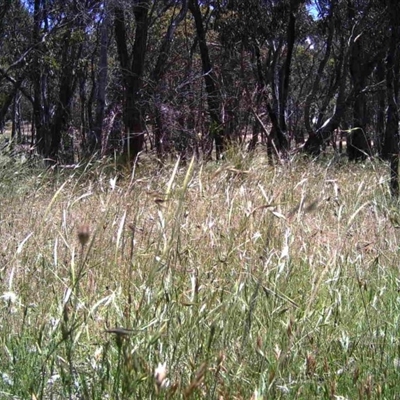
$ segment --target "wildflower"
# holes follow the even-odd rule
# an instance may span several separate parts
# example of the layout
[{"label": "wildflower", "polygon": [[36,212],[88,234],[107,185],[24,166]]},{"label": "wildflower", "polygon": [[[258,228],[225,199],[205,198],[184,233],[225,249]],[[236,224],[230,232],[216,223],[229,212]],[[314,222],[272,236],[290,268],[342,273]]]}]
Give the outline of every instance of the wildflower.
[{"label": "wildflower", "polygon": [[13,378],[12,380],[11,376],[6,373],[1,373],[1,377],[4,383],[6,383],[8,385],[12,386],[14,383]]},{"label": "wildflower", "polygon": [[60,375],[59,374],[55,374],[53,375],[48,379],[47,384],[50,385],[54,385],[56,381],[60,379]]},{"label": "wildflower", "polygon": [[13,314],[16,312],[17,312],[16,304],[18,299],[18,297],[16,293],[11,291],[6,291],[0,297],[1,298],[3,299],[6,304],[7,302],[8,310],[11,314]]},{"label": "wildflower", "polygon": [[4,292],[2,296],[0,296],[4,301],[9,303],[10,304],[16,303],[17,297],[16,293],[15,293],[11,291],[6,291],[8,292]]},{"label": "wildflower", "polygon": [[166,363],[161,364],[160,362],[154,372],[154,377],[158,388],[167,388],[169,385],[169,379],[165,378],[167,377],[167,372]]},{"label": "wildflower", "polygon": [[102,347],[98,347],[95,351],[93,356],[90,361],[91,366],[94,370],[101,369],[101,364],[103,356],[103,349]]}]

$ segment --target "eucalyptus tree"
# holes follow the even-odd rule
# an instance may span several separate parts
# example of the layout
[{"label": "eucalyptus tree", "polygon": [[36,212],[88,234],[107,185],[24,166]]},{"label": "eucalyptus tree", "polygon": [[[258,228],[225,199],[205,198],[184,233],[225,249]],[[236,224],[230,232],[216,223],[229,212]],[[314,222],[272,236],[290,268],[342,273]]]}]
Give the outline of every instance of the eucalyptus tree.
[{"label": "eucalyptus tree", "polygon": [[[246,101],[256,103],[251,108],[257,123],[264,127],[264,133],[268,133],[268,142],[278,151],[286,149],[288,145],[287,133],[288,101],[291,97],[290,83],[293,83],[292,74],[292,64],[293,56],[300,41],[300,35],[305,33],[301,27],[309,17],[306,7],[306,1],[298,0],[275,1],[271,0],[245,2],[233,0],[227,3],[227,16],[221,28],[221,36],[225,42],[236,47],[244,71],[246,63],[252,66],[246,73],[250,72],[252,76],[251,84],[246,76],[243,91],[246,97]],[[272,129],[267,132],[266,125],[260,117],[261,112],[257,112],[262,102],[262,107],[268,116]]]},{"label": "eucalyptus tree", "polygon": [[[176,113],[164,103],[165,97],[164,89],[166,85],[165,78],[172,65],[169,61],[177,29],[187,16],[188,8],[188,0],[181,1],[170,1],[167,6],[163,11],[164,16],[169,16],[169,22],[162,38],[156,38],[156,42],[159,42],[157,52],[158,54],[152,67],[149,78],[149,89],[147,94],[149,101],[153,103],[154,109],[154,142],[158,157],[163,158],[165,152],[169,147],[171,139],[171,135],[167,133],[170,129],[169,123],[171,118],[175,119]],[[184,142],[183,137],[179,140]],[[184,152],[182,152],[181,156],[184,156]],[[183,136],[186,134],[181,132]]]},{"label": "eucalyptus tree", "polygon": [[57,161],[58,153],[63,142],[67,140],[67,133],[71,119],[73,103],[82,68],[86,65],[86,60],[85,44],[96,20],[99,2],[98,0],[88,0],[80,2],[69,0],[62,2],[55,1],[33,0],[33,20],[32,37],[35,44],[35,50],[31,67],[31,76],[33,87],[33,108],[37,147],[40,153],[52,163]]},{"label": "eucalyptus tree", "polygon": [[[170,65],[168,61],[173,44],[177,28],[186,16],[188,8],[188,1],[137,0],[130,2],[115,0],[113,4],[114,30],[115,41],[117,46],[123,90],[123,122],[125,127],[126,135],[124,150],[125,157],[129,160],[134,160],[143,149],[146,129],[145,121],[151,107],[152,99],[160,89]],[[157,117],[160,113],[161,105],[159,101],[156,105],[156,119],[154,125],[156,126],[155,143],[159,156],[162,152],[161,118]],[[171,16],[164,32],[160,31],[159,27],[164,28],[165,26],[162,21],[165,16]],[[133,42],[130,46],[130,37],[133,37]],[[149,54],[149,49],[152,49],[152,55]],[[134,24],[130,23],[132,16]]]},{"label": "eucalyptus tree", "polygon": [[221,116],[221,102],[217,86],[217,79],[209,53],[209,51],[206,39],[206,31],[201,10],[201,2],[198,0],[189,0],[189,9],[193,16],[195,25],[202,63],[202,67],[208,102],[208,111],[210,115],[210,136],[215,140],[216,156],[218,160],[220,158],[224,150],[225,139],[223,134]]},{"label": "eucalyptus tree", "polygon": [[[348,155],[351,160],[364,159],[371,151],[371,144],[368,132],[367,96],[371,88],[372,74],[383,57],[386,48],[385,37],[382,33],[385,29],[385,23],[382,23],[382,11],[376,2],[359,0],[343,2],[332,0],[323,0],[324,7],[329,10],[330,29],[326,41],[326,55],[329,61],[324,64],[324,58],[321,62],[319,74],[328,67],[331,62],[336,63],[335,72],[331,76],[333,84],[325,96],[327,103],[333,104],[333,108],[324,108],[318,119],[315,133],[311,132],[305,146],[306,151],[317,155],[325,145],[332,137],[333,132],[338,129],[343,121],[350,129],[351,133],[348,137]],[[351,110],[351,119],[347,118],[348,110]]]},{"label": "eucalyptus tree", "polygon": [[[310,41],[314,55],[318,60],[318,65],[317,69],[313,71],[314,78],[309,92],[306,96],[304,104],[304,125],[308,135],[312,137],[315,133],[315,129],[313,121],[318,115],[317,124],[319,122],[329,102],[323,100],[317,106],[317,95],[321,100],[325,92],[325,99],[330,99],[335,86],[338,84],[337,75],[332,72],[328,76],[326,72],[328,62],[332,59],[332,49],[334,45],[335,21],[335,9],[338,2],[334,0],[330,2],[321,1],[316,3],[318,11],[318,19],[315,24],[316,28],[314,34],[310,36]],[[318,108],[318,113],[315,112]]]},{"label": "eucalyptus tree", "polygon": [[[129,159],[134,159],[141,151],[143,147],[145,130],[143,110],[143,105],[141,104],[143,80],[147,47],[148,34],[151,18],[150,19],[151,4],[151,0],[135,0],[131,2],[126,2],[121,0],[113,2],[114,25],[115,37],[120,65],[120,69],[123,83],[123,120],[127,137],[125,138],[124,151],[125,156]],[[134,18],[135,23],[134,34],[134,40],[130,49],[129,46],[128,25],[127,16],[129,15]]]},{"label": "eucalyptus tree", "polygon": [[[0,129],[4,124],[5,118],[10,112],[10,108],[17,98],[17,94],[23,91],[29,101],[31,101],[26,85],[27,79],[29,75],[29,71],[28,67],[34,46],[28,34],[31,23],[30,17],[22,1],[18,0],[12,1],[2,0],[0,3],[0,102]],[[14,115],[12,119],[14,122]]]},{"label": "eucalyptus tree", "polygon": [[[342,27],[345,10],[343,2],[332,0],[322,0],[317,2],[319,11],[318,25],[320,29],[317,47],[321,46],[323,50],[311,92],[307,95],[304,112],[305,123],[309,136],[305,143],[304,150],[309,153],[317,156],[331,139],[334,131],[339,128],[341,121],[350,102],[350,95],[348,87],[348,78],[349,42],[348,33]],[[310,108],[312,104],[315,110],[314,123],[310,122]]]},{"label": "eucalyptus tree", "polygon": [[398,104],[400,84],[400,52],[398,48],[398,44],[400,39],[400,22],[398,18],[400,10],[400,6],[398,2],[394,0],[380,0],[381,6],[383,6],[384,14],[388,21],[388,45],[385,63],[386,71],[386,90],[387,98],[386,121],[386,129],[384,135],[382,150],[382,156],[390,161],[390,187],[392,196],[399,197],[399,121],[400,121],[398,108]]},{"label": "eucalyptus tree", "polygon": [[[102,6],[102,12],[100,15],[98,32],[98,61],[92,61],[92,70],[96,72],[93,78],[91,101],[95,99],[95,115],[90,120],[89,138],[88,149],[90,153],[97,150],[101,149],[103,138],[103,121],[105,117],[106,97],[106,93],[108,78],[108,58],[110,22],[110,9],[108,0],[104,0]],[[92,115],[91,108],[91,104],[89,104],[89,115]]]},{"label": "eucalyptus tree", "polygon": [[386,24],[382,22],[382,9],[378,3],[371,1],[355,0],[351,1],[347,1],[348,29],[351,33],[349,68],[354,98],[352,102],[353,115],[352,128],[353,131],[348,144],[348,152],[350,160],[354,160],[363,159],[372,152],[371,145],[370,136],[367,130],[368,119],[367,106],[367,95],[369,88],[370,77],[380,60],[384,58],[386,46],[385,34]]}]

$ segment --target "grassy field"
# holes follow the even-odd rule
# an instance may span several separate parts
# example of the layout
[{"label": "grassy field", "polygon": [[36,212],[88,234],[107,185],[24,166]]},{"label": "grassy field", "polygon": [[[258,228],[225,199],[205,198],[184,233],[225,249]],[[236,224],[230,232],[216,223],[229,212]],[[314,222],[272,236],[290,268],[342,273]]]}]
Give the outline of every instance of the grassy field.
[{"label": "grassy field", "polygon": [[270,166],[263,155],[252,158],[237,152],[222,163],[158,166],[145,160],[132,172],[116,179],[111,167],[100,163],[81,170],[44,172],[24,165],[3,166],[0,170],[0,297],[0,399],[312,399],[394,399],[399,398],[400,351],[399,330],[400,303],[399,244],[400,213],[397,204],[391,202],[387,184],[388,166],[371,161],[358,165],[332,160],[313,162],[298,159],[289,164]]}]

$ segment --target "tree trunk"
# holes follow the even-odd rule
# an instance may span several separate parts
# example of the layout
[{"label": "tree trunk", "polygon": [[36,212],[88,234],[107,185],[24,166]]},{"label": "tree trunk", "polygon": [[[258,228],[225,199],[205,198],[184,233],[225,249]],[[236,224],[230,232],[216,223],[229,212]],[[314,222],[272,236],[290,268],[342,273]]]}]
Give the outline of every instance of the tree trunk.
[{"label": "tree trunk", "polygon": [[304,110],[304,122],[306,130],[309,136],[313,136],[315,132],[311,125],[311,121],[310,112],[312,101],[315,99],[323,73],[323,72],[328,61],[331,53],[332,45],[334,30],[334,18],[333,18],[336,1],[332,1],[329,11],[328,20],[328,28],[329,30],[327,39],[326,44],[324,56],[320,62],[318,68],[313,84],[311,91],[308,95],[305,101]]},{"label": "tree trunk", "polygon": [[91,152],[101,149],[102,143],[102,135],[104,115],[105,106],[106,90],[108,74],[108,40],[109,18],[109,12],[107,4],[108,0],[104,0],[104,14],[100,32],[100,52],[98,64],[96,99],[95,121],[94,122],[93,132],[90,136],[89,145]]},{"label": "tree trunk", "polygon": [[217,89],[215,85],[217,78],[213,70],[206,40],[206,33],[203,24],[203,20],[198,0],[189,0],[188,6],[194,18],[201,57],[204,77],[207,95],[208,105],[211,123],[210,132],[215,143],[217,160],[221,157],[223,153],[225,145],[225,139],[223,135],[222,123],[220,116],[220,102]]},{"label": "tree trunk", "polygon": [[6,0],[2,1],[2,6],[0,9],[0,36],[2,37],[4,34],[4,24],[3,22],[6,16],[6,15],[11,7],[12,1],[14,0]]},{"label": "tree trunk", "polygon": [[358,38],[352,46],[352,49],[350,59],[350,73],[353,83],[353,87],[356,94],[353,106],[353,129],[351,133],[351,140],[348,144],[347,148],[349,159],[351,161],[363,160],[372,152],[366,131],[366,95],[361,91],[365,88],[367,76],[366,77],[367,72],[363,62],[364,56],[362,45],[362,38]]},{"label": "tree trunk", "polygon": [[71,38],[71,31],[68,31],[65,35],[63,41],[64,44],[61,64],[63,69],[62,69],[61,73],[58,100],[54,116],[51,121],[49,132],[50,136],[49,146],[46,150],[46,156],[50,158],[51,162],[56,161],[60,147],[62,136],[66,131],[70,118],[72,100],[76,89],[78,80],[77,65],[81,57],[83,47],[82,43],[76,43]]},{"label": "tree trunk", "polygon": [[392,196],[398,199],[399,193],[399,115],[397,106],[398,102],[399,81],[400,57],[397,45],[400,35],[400,27],[396,24],[392,24],[390,42],[386,62],[387,101],[388,102],[386,128],[384,145],[382,151],[383,156],[390,161],[390,187]]},{"label": "tree trunk", "polygon": [[47,138],[45,134],[44,117],[44,113],[42,99],[42,87],[41,82],[42,78],[42,74],[39,55],[41,50],[41,33],[40,33],[42,21],[42,17],[41,0],[35,0],[34,5],[34,13],[33,38],[33,42],[38,44],[33,56],[32,69],[32,75],[34,96],[33,109],[34,119],[36,131],[36,141],[39,154],[45,156],[47,145],[45,142]]},{"label": "tree trunk", "polygon": [[[385,131],[385,91],[382,86],[382,89],[378,91],[377,96],[377,103],[376,126],[376,130],[375,139],[379,154],[382,158],[382,150],[384,141]],[[385,72],[384,59],[378,62],[375,76],[376,78],[377,84],[381,85],[385,80]]]},{"label": "tree trunk", "polygon": [[170,53],[171,47],[174,37],[176,29],[186,16],[188,7],[187,0],[182,0],[182,4],[181,9],[177,15],[172,19],[170,24],[161,44],[158,54],[158,57],[154,68],[150,76],[150,79],[155,86],[162,80],[166,71],[167,63]]},{"label": "tree trunk", "polygon": [[352,98],[351,94],[346,97],[346,85],[347,81],[346,76],[348,53],[346,52],[340,65],[341,69],[340,71],[339,88],[334,111],[332,116],[319,128],[315,134],[309,136],[304,146],[304,151],[311,155],[318,156],[321,152],[322,148],[324,148],[326,143],[330,141],[333,133],[339,126],[346,108]]},{"label": "tree trunk", "polygon": [[[161,44],[158,54],[158,57],[153,70],[150,76],[150,80],[154,91],[157,87],[163,79],[167,68],[167,62],[170,55],[171,45],[172,45],[176,29],[186,16],[188,8],[187,0],[183,0],[182,3],[181,9],[177,15],[172,19],[170,24]],[[156,101],[154,101],[155,115],[155,129],[154,133],[155,145],[157,156],[161,159],[165,150],[165,141],[168,140],[166,127],[164,126],[163,109],[162,111],[163,104],[159,95]],[[150,93],[151,96],[154,93]]]},{"label": "tree trunk", "polygon": [[[145,128],[143,112],[143,105],[140,100],[145,59],[149,25],[149,14],[150,0],[144,0],[140,1],[135,1],[134,9],[134,13],[136,25],[135,32],[135,36],[131,58],[128,53],[124,11],[120,6],[115,6],[114,11],[115,18],[114,23],[115,35],[120,63],[124,84],[124,102],[123,119],[127,136],[124,143],[124,155],[128,161],[134,161],[143,148],[144,142],[144,134]],[[132,64],[128,61],[132,58]]]},{"label": "tree trunk", "polygon": [[291,68],[291,64],[294,46],[296,35],[296,15],[301,2],[301,0],[290,0],[290,8],[289,19],[287,28],[286,47],[286,58],[282,66],[281,70],[279,74],[280,79],[279,102],[279,120],[280,128],[283,132],[287,132],[286,121],[286,115],[287,100],[289,91],[289,87]]},{"label": "tree trunk", "polygon": [[382,149],[382,159],[391,160],[393,154],[397,153],[399,150],[398,142],[399,138],[398,128],[399,118],[397,106],[398,102],[399,78],[400,60],[399,53],[397,49],[397,43],[400,37],[400,28],[396,26],[392,26],[392,29],[388,52],[386,60],[386,80],[387,98],[386,129]]},{"label": "tree trunk", "polygon": [[0,110],[0,130],[2,130],[4,126],[4,120],[9,108],[13,102],[14,99],[25,78],[26,77],[22,76],[18,78],[18,79],[15,83],[11,91],[6,95],[2,106]]},{"label": "tree trunk", "polygon": [[[280,151],[287,149],[288,145],[287,139],[284,133],[281,129],[279,123],[279,119],[277,113],[271,105],[267,93],[266,86],[266,80],[263,73],[263,69],[261,61],[260,51],[257,45],[255,45],[255,49],[257,60],[257,77],[259,90],[262,94],[272,126],[271,132],[268,138],[268,148],[275,146],[276,150]],[[273,78],[272,80],[272,87],[273,85]],[[275,143],[271,143],[272,140]]]}]

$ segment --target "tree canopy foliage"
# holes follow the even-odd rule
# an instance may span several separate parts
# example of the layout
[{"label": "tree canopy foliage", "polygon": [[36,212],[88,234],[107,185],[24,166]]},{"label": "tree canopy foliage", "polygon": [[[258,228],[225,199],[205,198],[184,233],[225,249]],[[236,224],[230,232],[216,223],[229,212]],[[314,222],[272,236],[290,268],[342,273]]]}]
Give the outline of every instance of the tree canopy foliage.
[{"label": "tree canopy foliage", "polygon": [[193,153],[200,157],[220,157],[230,142],[246,143],[251,151],[261,142],[270,154],[284,155],[301,144],[305,152],[318,156],[330,142],[335,144],[335,134],[346,132],[348,157],[359,161],[372,154],[390,160],[398,151],[398,122],[399,58],[398,43],[400,28],[397,13],[400,6],[396,0],[261,0],[217,0],[213,1],[187,0],[64,0],[0,0],[0,128],[11,122],[14,140],[22,140],[20,128],[23,122],[31,127],[31,148],[51,163],[76,161],[88,156],[120,153],[127,161],[133,161],[141,152],[154,150],[159,158],[175,152],[184,158]]}]

